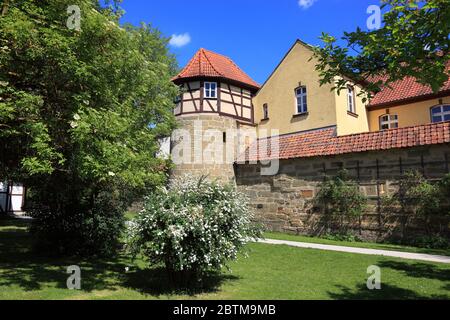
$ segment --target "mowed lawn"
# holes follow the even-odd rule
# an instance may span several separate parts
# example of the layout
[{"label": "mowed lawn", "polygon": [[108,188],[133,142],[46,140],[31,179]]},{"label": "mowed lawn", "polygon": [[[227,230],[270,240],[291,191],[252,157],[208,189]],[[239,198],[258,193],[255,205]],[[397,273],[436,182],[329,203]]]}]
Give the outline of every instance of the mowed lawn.
[{"label": "mowed lawn", "polygon": [[[259,244],[249,244],[249,258],[242,258],[231,264],[232,273],[225,270],[222,275],[209,277],[201,288],[190,291],[170,286],[164,271],[159,268],[146,269],[142,261],[133,262],[128,256],[124,255],[109,260],[93,259],[82,261],[75,259],[61,259],[38,256],[30,251],[31,239],[26,230],[27,222],[2,219],[0,223],[0,299],[426,299],[450,299],[450,265],[428,263],[373,256],[369,256]],[[82,272],[82,290],[74,291],[66,289],[66,270],[69,265],[80,265]],[[369,291],[366,286],[367,277],[366,270],[371,265],[378,265],[382,271],[382,291]]]}]

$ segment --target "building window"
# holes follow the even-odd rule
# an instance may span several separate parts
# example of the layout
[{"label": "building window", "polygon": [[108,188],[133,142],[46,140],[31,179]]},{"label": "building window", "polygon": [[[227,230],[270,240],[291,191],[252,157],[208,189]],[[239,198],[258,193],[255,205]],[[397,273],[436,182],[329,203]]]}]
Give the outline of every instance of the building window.
[{"label": "building window", "polygon": [[356,113],[355,102],[355,93],[354,88],[353,86],[349,86],[347,87],[348,107],[347,111],[355,114]]},{"label": "building window", "polygon": [[208,99],[213,99],[217,98],[217,83],[215,82],[205,82],[204,87],[204,97]]},{"label": "building window", "polygon": [[296,89],[296,96],[297,108],[296,110],[297,114],[301,114],[306,113],[308,112],[307,103],[307,91],[306,87],[300,87]]},{"label": "building window", "polygon": [[380,117],[380,130],[385,130],[398,128],[398,115],[394,114],[395,115],[391,115],[387,114]]},{"label": "building window", "polygon": [[269,119],[269,115],[268,104],[264,104],[263,107],[263,120],[265,120]]},{"label": "building window", "polygon": [[450,105],[438,105],[440,106],[436,106],[431,109],[431,113],[432,123],[434,123],[446,121],[450,121]]}]

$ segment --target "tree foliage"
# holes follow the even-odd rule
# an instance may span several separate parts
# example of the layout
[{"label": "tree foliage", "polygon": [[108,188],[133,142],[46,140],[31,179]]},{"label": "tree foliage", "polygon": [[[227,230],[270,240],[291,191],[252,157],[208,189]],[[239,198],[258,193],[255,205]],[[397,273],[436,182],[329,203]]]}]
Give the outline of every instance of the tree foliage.
[{"label": "tree foliage", "polygon": [[[120,187],[121,192],[117,197],[122,199],[123,192],[142,192],[161,184],[165,179],[166,161],[155,157],[159,147],[158,139],[169,135],[175,124],[172,109],[177,90],[170,80],[176,70],[176,62],[167,49],[167,39],[149,25],[135,26],[118,24],[121,12],[117,1],[107,1],[101,5],[96,0],[40,0],[11,1],[0,20],[0,177],[20,179],[28,185],[33,192],[36,207],[57,214],[62,219],[75,213],[86,212],[95,207],[97,197],[106,189]],[[78,5],[81,11],[81,31],[73,30],[67,26],[68,15],[67,8],[71,5]]]},{"label": "tree foliage", "polygon": [[382,87],[408,76],[414,76],[418,82],[430,86],[436,93],[448,79],[450,74],[448,63],[450,56],[450,5],[448,0],[430,0],[426,1],[410,0],[382,0],[382,8],[385,12],[381,29],[365,31],[358,27],[355,32],[345,32],[342,38],[346,46],[337,45],[337,38],[325,33],[321,37],[325,45],[321,48],[316,48],[315,55],[318,59],[316,67],[320,74],[322,84],[330,83],[335,85],[335,89],[339,91],[346,88],[348,81],[364,84],[366,90],[361,93],[365,100]]}]

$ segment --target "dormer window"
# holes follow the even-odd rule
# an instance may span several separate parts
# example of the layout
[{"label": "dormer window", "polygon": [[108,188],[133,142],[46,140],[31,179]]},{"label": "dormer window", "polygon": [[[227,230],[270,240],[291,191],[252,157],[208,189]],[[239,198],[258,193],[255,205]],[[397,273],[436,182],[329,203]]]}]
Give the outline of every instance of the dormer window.
[{"label": "dormer window", "polygon": [[354,114],[356,113],[355,102],[355,94],[354,87],[352,86],[348,86],[347,89],[347,95],[348,99],[347,100],[348,104],[348,108],[347,111]]},{"label": "dormer window", "polygon": [[380,117],[380,130],[385,130],[398,128],[398,115],[394,114],[393,115],[387,114]]},{"label": "dormer window", "polygon": [[308,112],[307,103],[307,90],[305,86],[303,86],[296,89],[296,98],[297,106],[296,113],[299,114],[304,114]]},{"label": "dormer window", "polygon": [[445,121],[450,121],[450,105],[440,105],[432,108],[431,111],[432,123],[444,122]]},{"label": "dormer window", "polygon": [[204,85],[204,97],[207,99],[216,99],[217,97],[217,83],[215,82],[205,82]]}]

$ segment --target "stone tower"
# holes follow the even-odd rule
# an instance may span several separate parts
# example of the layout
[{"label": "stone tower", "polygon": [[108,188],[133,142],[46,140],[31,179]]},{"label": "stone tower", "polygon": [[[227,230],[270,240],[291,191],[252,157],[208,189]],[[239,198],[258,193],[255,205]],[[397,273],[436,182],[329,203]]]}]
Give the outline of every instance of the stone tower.
[{"label": "stone tower", "polygon": [[224,56],[201,48],[185,67],[172,81],[180,87],[182,93],[178,99],[175,110],[175,114],[179,123],[179,128],[172,137],[171,152],[176,166],[172,172],[173,177],[186,174],[192,174],[196,176],[205,175],[212,179],[217,179],[223,182],[234,181],[234,159],[230,159],[232,149],[236,152],[238,140],[233,134],[239,129],[255,127],[252,99],[259,89],[259,85],[245,73],[230,59]]}]

